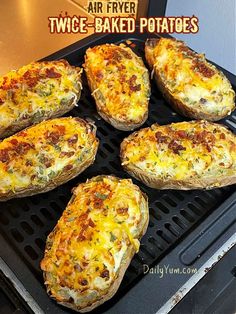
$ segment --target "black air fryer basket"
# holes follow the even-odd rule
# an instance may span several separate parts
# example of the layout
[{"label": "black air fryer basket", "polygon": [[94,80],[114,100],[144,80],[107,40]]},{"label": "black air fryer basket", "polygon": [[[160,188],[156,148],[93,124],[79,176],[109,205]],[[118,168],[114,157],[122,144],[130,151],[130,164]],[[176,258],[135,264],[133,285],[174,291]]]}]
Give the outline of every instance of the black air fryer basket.
[{"label": "black air fryer basket", "polygon": [[[209,190],[180,191],[172,190],[159,191],[147,187],[134,179],[133,181],[148,195],[150,208],[150,221],[147,232],[142,240],[139,253],[135,255],[126,273],[118,292],[112,299],[92,312],[95,313],[132,314],[166,313],[173,307],[236,242],[235,232],[236,210],[236,192],[235,185],[219,189]],[[96,111],[94,101],[88,88],[85,76],[83,76],[83,92],[77,107],[67,115],[93,119],[98,127],[97,135],[100,140],[100,144],[95,163],[78,177],[50,192],[26,198],[12,200],[0,204],[0,235],[1,253],[0,266],[3,273],[26,302],[30,310],[36,313],[48,313],[52,314],[71,313],[71,311],[58,305],[47,296],[39,263],[43,256],[46,238],[57,222],[71,196],[71,189],[88,178],[101,174],[113,174],[122,178],[129,177],[121,168],[119,157],[119,147],[121,142],[129,133],[116,130],[99,117]],[[104,35],[100,37],[93,35],[45,59],[50,60],[65,58],[73,65],[81,66],[84,60],[84,53],[88,47],[104,43],[123,43],[132,48],[139,56],[144,57],[144,43],[148,35],[137,32],[132,35]],[[185,120],[167,105],[155,84],[153,82],[149,113],[149,117],[143,128],[156,122],[161,125]],[[220,122],[236,133],[236,114],[235,113]],[[236,85],[236,78],[228,72],[223,70],[235,89]],[[162,277],[161,270],[169,269]],[[144,274],[147,268],[152,269],[148,274]]]}]

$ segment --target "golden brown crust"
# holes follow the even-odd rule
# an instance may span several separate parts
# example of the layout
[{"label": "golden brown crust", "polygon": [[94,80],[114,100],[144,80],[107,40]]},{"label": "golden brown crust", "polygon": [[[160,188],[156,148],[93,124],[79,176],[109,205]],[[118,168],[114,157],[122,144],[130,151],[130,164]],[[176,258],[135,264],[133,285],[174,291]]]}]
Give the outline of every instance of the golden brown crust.
[{"label": "golden brown crust", "polygon": [[[86,54],[85,59],[84,67],[89,87],[91,91],[96,103],[96,107],[99,114],[105,121],[109,123],[114,127],[120,130],[125,131],[130,131],[141,126],[143,124],[144,124],[148,117],[148,104],[149,98],[146,99],[147,105],[147,109],[145,113],[139,121],[134,122],[125,117],[121,121],[121,119],[116,118],[114,114],[110,114],[109,112],[104,110],[104,107],[106,107],[106,100],[103,94],[98,88],[98,84],[90,66],[89,65],[89,60]],[[136,54],[129,48],[129,53],[132,57],[134,65],[136,63],[141,67],[145,68],[144,64],[140,58],[138,58]],[[145,78],[145,83],[150,95],[150,83],[148,73]],[[122,47],[117,45],[117,49],[125,49]],[[108,50],[110,45],[107,44]],[[111,45],[114,47],[116,45]]]},{"label": "golden brown crust", "polygon": [[[222,176],[217,177],[213,176],[208,178],[193,178],[186,180],[165,180],[159,179],[154,175],[148,174],[144,171],[132,165],[131,167],[123,166],[124,170],[128,173],[133,177],[141,181],[146,185],[152,188],[157,189],[164,189],[162,190],[169,189],[183,190],[200,189],[211,189],[218,188],[234,184],[236,184],[236,174],[228,177]],[[122,152],[121,155],[122,157]]]},{"label": "golden brown crust", "polygon": [[[196,107],[191,107],[186,104],[179,99],[175,98],[170,91],[161,77],[160,73],[153,68],[155,61],[153,53],[154,49],[158,43],[160,39],[152,38],[146,41],[145,48],[145,57],[148,64],[150,68],[153,72],[155,81],[158,87],[162,93],[167,102],[172,106],[175,111],[184,116],[194,119],[200,120],[217,121],[225,117],[227,115],[223,114],[210,114],[209,112],[205,112]],[[215,69],[209,62],[207,66],[215,71]],[[227,113],[230,114],[231,112]]]}]

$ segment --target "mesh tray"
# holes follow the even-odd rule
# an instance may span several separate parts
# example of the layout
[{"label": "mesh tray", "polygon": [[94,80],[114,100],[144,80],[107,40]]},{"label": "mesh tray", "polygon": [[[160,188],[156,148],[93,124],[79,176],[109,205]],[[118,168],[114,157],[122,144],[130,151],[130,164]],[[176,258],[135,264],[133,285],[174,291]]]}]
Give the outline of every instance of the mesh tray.
[{"label": "mesh tray", "polygon": [[[85,180],[99,174],[113,174],[124,179],[129,176],[121,169],[119,157],[119,147],[121,142],[129,133],[117,130],[102,120],[96,112],[94,101],[90,94],[85,77],[83,75],[83,90],[79,105],[68,114],[69,115],[93,119],[98,127],[97,135],[100,140],[100,144],[95,163],[82,174],[68,183],[50,192],[31,197],[0,203],[0,231],[7,242],[15,251],[17,256],[35,276],[39,284],[44,288],[42,274],[39,267],[39,263],[43,256],[46,238],[57,222],[71,196],[72,187]],[[160,191],[149,188],[137,181],[133,180],[149,196],[150,214],[150,220],[148,230],[142,240],[139,253],[135,255],[126,273],[117,295],[105,307],[113,303],[137,282],[142,277],[143,269],[143,264],[154,265],[175,246],[215,209],[236,190],[234,186],[208,191],[178,191],[172,190]],[[156,86],[152,82],[152,95],[150,100],[149,117],[143,128],[156,122],[161,125],[173,122],[184,121],[183,117],[177,114],[166,104]],[[71,55],[65,53],[64,57],[73,65],[81,66],[83,62],[83,51],[77,47],[78,53],[76,58],[75,50]],[[143,57],[145,35],[142,40],[131,38],[131,48],[139,55]],[[232,131],[236,132],[236,117],[235,113],[223,121]],[[92,45],[108,42],[105,38]],[[100,313],[104,309],[104,305],[95,311]],[[126,39],[117,41],[117,43],[123,42],[127,44]],[[55,304],[55,314],[59,307]],[[71,312],[65,308],[64,312]],[[17,265],[15,271],[17,272]]]}]

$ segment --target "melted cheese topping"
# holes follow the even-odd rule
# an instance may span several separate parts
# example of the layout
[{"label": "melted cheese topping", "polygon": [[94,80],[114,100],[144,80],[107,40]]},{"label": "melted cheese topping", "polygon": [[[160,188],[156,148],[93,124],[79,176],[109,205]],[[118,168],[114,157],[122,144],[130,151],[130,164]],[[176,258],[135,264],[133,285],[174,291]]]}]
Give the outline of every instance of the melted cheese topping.
[{"label": "melted cheese topping", "polygon": [[122,45],[121,46],[109,45],[107,44],[88,49],[86,55],[85,70],[94,81],[96,88],[93,92],[93,96],[98,100],[97,105],[103,107],[99,108],[108,115],[120,121],[127,122],[139,123],[147,113],[150,94],[150,85],[148,72],[141,59],[136,56],[130,49]]},{"label": "melted cheese topping", "polygon": [[66,302],[73,302],[80,309],[87,306],[108,293],[111,286],[118,277],[120,269],[125,261],[127,264],[132,257],[133,253],[139,249],[139,239],[148,219],[148,207],[147,202],[144,197],[139,188],[133,184],[131,180],[125,179],[120,179],[110,176],[98,176],[77,187],[72,198],[54,230],[48,238],[45,256],[41,263],[41,267],[46,273],[46,284],[51,295],[58,300],[62,300]]},{"label": "melted cheese topping", "polygon": [[93,154],[95,157],[98,142],[93,131],[88,123],[81,119],[75,118],[62,118],[45,121],[18,133],[0,142],[0,192],[2,195],[7,194],[10,190],[15,192],[29,188],[30,186],[41,187],[46,186],[65,171],[71,171],[87,161]]},{"label": "melted cheese topping", "polygon": [[173,96],[188,106],[197,109],[202,110],[210,114],[215,114],[226,115],[231,113],[235,106],[234,101],[235,94],[227,78],[214,66],[206,61],[204,55],[198,54],[192,51],[181,41],[161,38],[153,51],[153,56],[155,61],[154,68],[160,75],[163,82]]},{"label": "melted cheese topping", "polygon": [[22,121],[22,120],[31,119],[33,123],[42,121],[43,117],[53,116],[49,113],[54,113],[59,111],[72,101],[76,103],[79,94],[81,89],[81,69],[70,66],[67,61],[63,60],[59,61],[45,62],[35,62],[25,66],[16,71],[12,71],[0,78],[0,128],[5,129],[14,123]]},{"label": "melted cheese topping", "polygon": [[152,127],[143,129],[126,138],[122,144],[122,164],[129,169],[133,167],[137,168],[153,176],[164,181],[172,181],[187,180],[193,178],[206,178],[210,176],[221,176],[219,175],[232,176],[236,172],[236,140],[235,135],[230,132],[225,128],[219,125],[202,121],[194,122],[185,122],[177,123],[166,126],[153,125]]}]

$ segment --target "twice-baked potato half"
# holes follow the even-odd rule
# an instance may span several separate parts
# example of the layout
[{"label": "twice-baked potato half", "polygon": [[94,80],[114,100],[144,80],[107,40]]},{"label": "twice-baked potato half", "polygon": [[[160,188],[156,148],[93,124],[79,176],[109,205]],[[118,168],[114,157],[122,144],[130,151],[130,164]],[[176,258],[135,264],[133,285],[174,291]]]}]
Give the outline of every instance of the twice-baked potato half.
[{"label": "twice-baked potato half", "polygon": [[96,137],[96,129],[94,125],[78,118],[66,117],[68,118],[59,118],[41,122],[40,124],[30,127],[0,142],[0,201],[4,201],[13,198],[22,197],[49,191],[73,178],[83,171],[92,164],[95,158],[98,146],[98,140]]},{"label": "twice-baked potato half", "polygon": [[125,131],[132,130],[142,125],[146,120],[148,116],[148,108],[150,93],[150,84],[148,71],[144,65],[143,61],[129,48],[124,45],[105,44],[89,48],[86,52],[84,67],[90,89],[95,100],[98,114],[106,121],[116,128]]},{"label": "twice-baked potato half", "polygon": [[48,294],[60,304],[80,312],[88,312],[111,298],[116,292],[135,252],[139,250],[139,241],[146,231],[149,219],[148,203],[146,195],[142,193],[138,186],[134,185],[130,179],[120,179],[113,176],[97,176],[77,186],[73,191],[73,196],[54,229],[47,238],[45,254],[40,266],[43,271]]},{"label": "twice-baked potato half", "polygon": [[0,138],[8,136],[31,125],[50,118],[58,117],[71,110],[76,104],[80,97],[81,89],[81,76],[82,68],[70,66],[66,60],[54,61],[34,62],[22,67],[16,71],[11,71],[5,75],[0,77]]},{"label": "twice-baked potato half", "polygon": [[236,183],[236,136],[226,128],[221,125],[204,121],[187,122],[173,123],[169,125],[161,126],[155,124],[132,134],[123,141],[121,145],[121,159],[124,169],[131,175],[144,183],[150,187],[160,189],[178,189],[182,190],[220,187]]},{"label": "twice-baked potato half", "polygon": [[230,83],[223,73],[210,63],[206,61],[204,54],[198,54],[186,46],[184,42],[178,40],[166,38],[154,39],[155,38],[146,40],[145,51],[146,59],[150,67],[153,71],[157,85],[170,105],[179,113],[185,116],[195,119],[205,119],[211,121],[216,121],[221,119],[230,114],[235,108],[235,93]]}]

